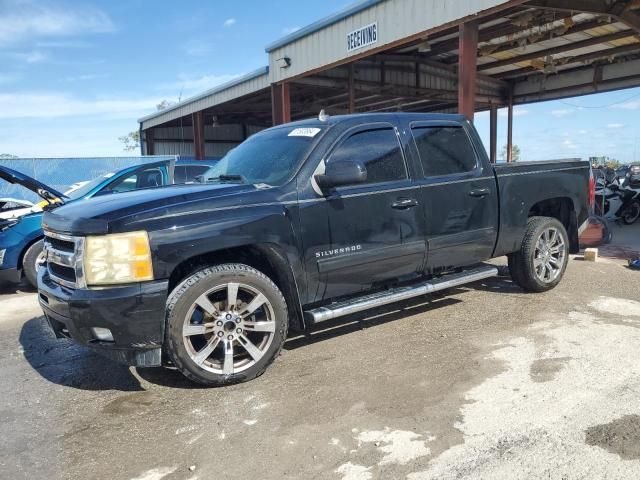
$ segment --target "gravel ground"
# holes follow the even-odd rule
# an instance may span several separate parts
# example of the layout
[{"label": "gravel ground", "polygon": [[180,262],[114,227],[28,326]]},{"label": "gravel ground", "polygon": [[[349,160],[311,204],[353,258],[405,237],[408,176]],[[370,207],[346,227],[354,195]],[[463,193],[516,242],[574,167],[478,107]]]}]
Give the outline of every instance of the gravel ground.
[{"label": "gravel ground", "polygon": [[131,369],[113,363],[67,341],[54,339],[40,315],[35,294],[18,290],[0,292],[0,477],[15,479],[117,479],[158,480],[231,478],[368,480],[372,479],[523,478],[557,479],[640,478],[640,297],[640,272],[628,270],[620,261],[587,262],[571,259],[565,280],[553,291],[539,295],[524,294],[506,276],[353,317],[288,342],[282,355],[263,376],[247,384],[217,389],[198,388],[168,369]]}]

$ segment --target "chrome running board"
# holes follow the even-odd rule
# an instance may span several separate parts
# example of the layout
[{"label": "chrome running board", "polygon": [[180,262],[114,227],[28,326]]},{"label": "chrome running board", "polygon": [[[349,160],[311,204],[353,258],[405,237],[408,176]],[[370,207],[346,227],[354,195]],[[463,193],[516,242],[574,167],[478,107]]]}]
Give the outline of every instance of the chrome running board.
[{"label": "chrome running board", "polygon": [[414,285],[399,287],[319,307],[305,312],[306,321],[312,325],[330,320],[339,317],[355,313],[438,291],[496,276],[498,275],[498,268],[485,266],[436,278]]}]

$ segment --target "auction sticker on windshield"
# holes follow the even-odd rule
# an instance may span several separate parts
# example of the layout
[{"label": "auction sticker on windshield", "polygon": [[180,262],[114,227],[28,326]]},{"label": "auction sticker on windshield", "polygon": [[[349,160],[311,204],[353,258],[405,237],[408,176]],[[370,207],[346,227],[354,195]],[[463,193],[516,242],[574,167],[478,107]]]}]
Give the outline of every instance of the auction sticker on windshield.
[{"label": "auction sticker on windshield", "polygon": [[318,128],[296,128],[289,133],[288,136],[296,136],[313,137],[322,129]]}]

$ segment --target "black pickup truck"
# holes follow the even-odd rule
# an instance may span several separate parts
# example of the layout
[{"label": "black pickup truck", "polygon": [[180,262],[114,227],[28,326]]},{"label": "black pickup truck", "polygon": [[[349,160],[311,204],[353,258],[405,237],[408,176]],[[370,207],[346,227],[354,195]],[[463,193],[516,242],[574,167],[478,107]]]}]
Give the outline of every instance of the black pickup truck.
[{"label": "black pickup truck", "polygon": [[526,291],[541,292],[558,285],[567,265],[569,253],[578,251],[578,233],[587,220],[594,187],[588,163],[574,160],[491,165],[474,126],[458,115],[412,114],[364,114],[308,120],[270,128],[250,137],[204,174],[202,184],[159,187],[68,204],[44,214],[46,265],[38,270],[39,300],[54,332],[133,366],[175,365],[186,377],[203,384],[220,385],[249,380],[261,374],[280,352],[289,330],[301,330],[337,317],[497,275],[496,267],[479,263],[506,254],[512,279]]}]

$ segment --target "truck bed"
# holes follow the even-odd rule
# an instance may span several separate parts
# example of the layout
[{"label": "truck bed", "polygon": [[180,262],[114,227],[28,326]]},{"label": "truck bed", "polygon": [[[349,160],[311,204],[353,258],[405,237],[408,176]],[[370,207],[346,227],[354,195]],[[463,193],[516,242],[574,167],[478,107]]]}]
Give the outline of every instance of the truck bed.
[{"label": "truck bed", "polygon": [[590,171],[590,163],[579,159],[565,159],[559,160],[520,162],[494,165],[494,169],[498,186],[500,211],[500,233],[494,256],[504,255],[516,251],[520,246],[528,218],[532,208],[540,209],[535,214],[543,215],[545,206],[560,203],[568,216],[573,211],[572,217],[576,219],[575,231],[572,239],[572,250],[577,250],[577,234],[579,226],[588,219],[588,189],[584,188],[589,183]]}]

